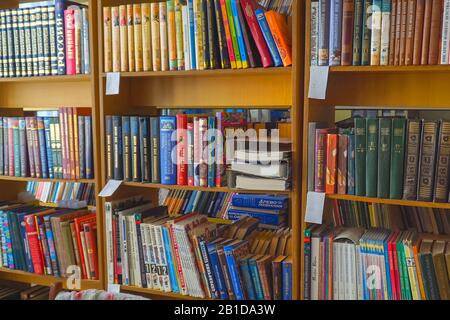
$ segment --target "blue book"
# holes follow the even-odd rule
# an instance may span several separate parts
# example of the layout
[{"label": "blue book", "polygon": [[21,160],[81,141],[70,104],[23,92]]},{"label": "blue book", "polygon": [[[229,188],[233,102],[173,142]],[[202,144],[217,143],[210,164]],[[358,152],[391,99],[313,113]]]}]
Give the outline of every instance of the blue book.
[{"label": "blue book", "polygon": [[85,153],[86,157],[85,161],[86,179],[93,179],[94,177],[94,164],[93,155],[92,134],[92,116],[85,116],[85,135],[84,133],[85,141]]},{"label": "blue book", "polygon": [[236,207],[243,207],[259,209],[272,210],[283,210],[287,208],[289,197],[287,196],[279,196],[259,195],[235,194],[232,198],[232,205]]},{"label": "blue book", "polygon": [[347,183],[347,194],[352,195],[356,194],[355,193],[355,135],[351,133],[348,137],[348,162]]},{"label": "blue book", "polygon": [[140,163],[142,182],[150,183],[151,179],[150,156],[150,152],[149,147],[150,149],[149,126],[149,121],[148,117],[139,117],[139,131]]},{"label": "blue book", "polygon": [[45,138],[45,131],[44,122],[42,117],[37,117],[38,135],[39,148],[40,158],[42,173],[42,178],[48,178],[48,167],[47,156]]},{"label": "blue book", "polygon": [[8,59],[7,53],[8,55],[7,40],[6,18],[6,13],[4,10],[0,11],[0,24],[1,46],[1,56],[0,63],[2,64],[1,68],[2,72],[0,74],[1,77],[9,77],[8,61],[7,57]]},{"label": "blue book", "polygon": [[342,0],[331,0],[330,11],[330,29],[329,48],[330,52],[329,57],[329,66],[336,66],[341,64],[341,53],[342,31]]},{"label": "blue book", "polygon": [[183,212],[183,214],[187,214],[192,212],[193,205],[197,194],[199,191],[194,190],[190,196],[189,200],[185,209]]},{"label": "blue book", "polygon": [[259,219],[261,224],[277,226],[283,222],[285,221],[284,216],[285,215],[277,214],[270,214],[262,213],[251,211],[236,209],[232,208],[228,210],[228,219],[235,221],[239,220],[245,216],[250,216]]},{"label": "blue book", "polygon": [[242,286],[243,280],[238,267],[238,260],[249,253],[248,242],[240,240],[236,240],[230,244],[224,246],[224,251],[232,284],[233,286],[233,290],[236,296],[236,300],[246,300],[244,289]]},{"label": "blue book", "polygon": [[218,193],[217,197],[215,200],[214,206],[209,214],[212,217],[216,217],[216,215],[218,211],[221,207],[221,205],[226,194],[227,193]]},{"label": "blue book", "polygon": [[282,263],[282,280],[283,294],[282,299],[285,300],[292,300],[292,258],[286,258]]},{"label": "blue book", "polygon": [[274,61],[274,65],[275,67],[279,67],[283,66],[283,63],[278,51],[276,44],[274,40],[271,32],[269,26],[265,17],[264,10],[260,8],[255,11],[256,16],[262,32],[265,40],[269,48],[269,50]]},{"label": "blue book", "polygon": [[166,226],[163,226],[162,229],[164,243],[166,255],[166,260],[168,264],[169,271],[169,275],[171,286],[172,292],[177,293],[179,293],[178,281],[176,276],[177,272],[175,269],[175,267],[173,259],[172,248],[170,244],[170,242],[168,230]]},{"label": "blue book", "polygon": [[86,177],[86,152],[85,148],[86,144],[85,133],[85,116],[78,116],[78,147],[80,158],[79,156],[80,179],[85,179]]},{"label": "blue book", "polygon": [[8,212],[7,215],[9,226],[10,226],[11,234],[12,247],[13,251],[12,251],[16,269],[26,271],[26,266],[23,247],[22,242],[20,238],[20,233],[18,228],[17,221],[16,212]]},{"label": "blue book", "polygon": [[140,160],[140,156],[139,125],[139,117],[133,116],[130,119],[130,144],[131,150],[130,148],[131,158],[131,170],[132,176],[131,174],[132,181],[137,182],[141,182],[141,171]]},{"label": "blue book", "polygon": [[210,260],[206,246],[206,242],[204,238],[200,238],[199,241],[199,245],[207,277],[209,284],[208,282],[209,289],[211,296],[212,299],[218,299],[219,297],[219,292],[217,287],[216,286],[216,282],[210,261]]},{"label": "blue book", "polygon": [[1,255],[2,265],[5,266],[7,265],[6,243],[6,238],[4,230],[3,217],[3,211],[0,211],[0,226],[1,244]]},{"label": "blue book", "polygon": [[27,235],[25,226],[24,217],[29,213],[20,213],[17,215],[19,230],[20,234],[24,248],[24,252],[26,267],[27,271],[33,273],[34,271],[30,249],[29,248]]},{"label": "blue book", "polygon": [[89,35],[89,25],[88,10],[87,8],[83,8],[81,9],[82,21],[82,27],[81,31],[82,35],[82,61],[83,61],[82,65],[83,73],[85,74],[89,74],[90,72],[90,56]]},{"label": "blue book", "polygon": [[247,297],[248,300],[256,300],[256,294],[253,283],[248,262],[248,257],[249,259],[251,255],[249,256],[243,257],[239,262],[240,269],[244,280]]},{"label": "blue book", "polygon": [[45,76],[45,66],[44,45],[43,25],[41,8],[37,7],[33,10],[35,10],[35,25],[36,31],[37,51],[37,55],[38,75],[41,76]]},{"label": "blue book", "polygon": [[[240,20],[237,6],[240,5],[237,0],[230,0],[231,7],[232,11],[232,14],[235,26],[236,34],[238,42],[239,48],[239,50],[241,57],[242,64],[244,69],[249,67],[246,48],[245,45],[242,28]],[[268,24],[267,26],[269,29]],[[275,46],[275,41],[274,44]],[[266,23],[267,24],[267,20]]]},{"label": "blue book", "polygon": [[215,276],[217,287],[219,291],[220,297],[223,300],[227,300],[229,296],[228,295],[222,268],[220,264],[219,258],[217,252],[217,244],[216,242],[212,242],[207,245],[207,248],[209,255],[211,266]]},{"label": "blue book", "polygon": [[[50,118],[48,117],[44,117],[43,119],[44,123],[45,139],[45,145],[47,153],[48,176],[50,179],[54,179],[53,162],[53,157],[51,145],[50,134]],[[82,153],[80,152],[80,154],[84,154]]]},{"label": "blue book", "polygon": [[15,269],[14,259],[13,255],[12,246],[11,235],[11,231],[7,215],[7,212],[3,212],[3,223],[5,236],[6,246],[6,252],[8,268],[11,269]]},{"label": "blue book", "polygon": [[207,132],[208,138],[208,187],[216,187],[216,165],[215,167],[216,159],[215,155],[216,151],[216,117],[208,117],[208,134]]},{"label": "blue book", "polygon": [[195,23],[194,16],[193,1],[195,0],[187,0],[188,11],[189,27],[189,34],[190,48],[191,66],[191,70],[196,70],[197,68],[197,58],[196,54],[195,35]]},{"label": "blue book", "polygon": [[255,290],[256,300],[264,300],[264,295],[262,287],[262,285],[257,265],[257,259],[258,259],[262,257],[262,255],[258,255],[248,260],[248,263],[250,272],[253,282]]},{"label": "blue book", "polygon": [[122,116],[121,122],[122,124],[122,144],[123,148],[122,152],[123,158],[123,179],[126,181],[132,181],[132,169],[131,148],[132,150],[131,143],[131,139],[130,116]]},{"label": "blue book", "polygon": [[50,68],[50,74],[53,75],[58,75],[58,54],[57,50],[56,29],[56,7],[53,5],[49,6],[48,7],[48,29],[49,35],[48,42],[49,40]]},{"label": "blue book", "polygon": [[177,167],[175,163],[172,158],[172,152],[176,146],[176,137],[173,137],[175,132],[177,128],[176,123],[176,117],[172,116],[164,116],[160,118],[160,157],[161,179],[161,184],[166,185],[176,185],[177,181]]},{"label": "blue book", "polygon": [[57,61],[58,75],[66,75],[66,64],[65,41],[65,25],[64,20],[65,0],[55,0],[55,9],[56,31],[56,41],[57,57]]}]

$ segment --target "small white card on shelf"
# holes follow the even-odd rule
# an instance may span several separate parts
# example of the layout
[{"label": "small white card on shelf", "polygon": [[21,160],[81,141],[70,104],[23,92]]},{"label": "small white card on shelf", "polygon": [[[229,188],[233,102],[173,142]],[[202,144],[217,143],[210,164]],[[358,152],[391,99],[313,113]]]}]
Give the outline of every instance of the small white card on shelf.
[{"label": "small white card on shelf", "polygon": [[329,67],[327,66],[311,66],[310,71],[309,95],[309,98],[314,99],[318,99],[322,100],[326,99],[326,95],[328,83]]},{"label": "small white card on shelf", "polygon": [[119,180],[109,180],[108,182],[103,189],[99,194],[99,197],[108,198],[106,197],[111,197],[117,190],[121,185],[123,181]]},{"label": "small white card on shelf", "polygon": [[120,293],[121,288],[119,284],[113,284],[109,283],[107,289],[108,292],[117,294]]},{"label": "small white card on shelf", "polygon": [[323,224],[323,216],[325,200],[325,193],[312,192],[308,192],[307,197],[307,202],[305,220],[306,223]]},{"label": "small white card on shelf", "polygon": [[120,90],[120,73],[118,72],[109,72],[108,74],[107,72],[106,83],[106,95],[118,95]]}]

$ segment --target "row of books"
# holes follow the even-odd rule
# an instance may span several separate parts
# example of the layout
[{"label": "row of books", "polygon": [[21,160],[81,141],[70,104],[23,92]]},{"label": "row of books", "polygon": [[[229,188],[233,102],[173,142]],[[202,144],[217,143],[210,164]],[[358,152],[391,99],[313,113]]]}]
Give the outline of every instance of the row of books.
[{"label": "row of books", "polygon": [[86,74],[90,74],[89,16],[87,6],[63,0],[54,0],[26,3],[20,3],[18,9],[0,10],[0,77],[19,77]]},{"label": "row of books", "polygon": [[286,17],[272,10],[267,12],[256,4],[255,0],[169,0],[162,2],[132,4],[103,8],[104,34],[104,50],[105,72],[127,72],[193,70],[268,67],[290,66],[292,62],[291,42]]},{"label": "row of books", "polygon": [[36,285],[31,285],[20,283],[16,283],[8,282],[0,285],[0,300],[48,300],[50,293],[50,288],[46,286]]},{"label": "row of books", "polygon": [[95,190],[95,185],[92,183],[64,182],[43,182],[29,181],[25,190],[37,200],[45,204],[55,204],[62,207],[70,207],[73,205],[79,206],[82,204],[84,205],[95,206],[96,203],[95,198],[96,197]]},{"label": "row of books", "polygon": [[450,36],[450,20],[449,16],[450,8],[448,1],[436,0],[372,0],[312,0],[311,5],[311,65],[328,65],[332,66],[341,65],[393,65],[397,66],[408,65],[426,65],[449,64]]},{"label": "row of books", "polygon": [[373,203],[351,201],[345,200],[333,200],[333,209],[326,214],[332,216],[332,218],[328,217],[328,221],[332,221],[334,226],[373,228],[383,228],[395,230],[415,230],[420,233],[441,234],[450,235],[450,211],[446,209],[423,207],[413,207],[389,205]]},{"label": "row of books", "polygon": [[94,175],[93,165],[92,123],[91,108],[61,108],[57,111],[36,111],[33,116],[19,117],[0,117],[0,175],[21,177],[69,179],[93,179]]},{"label": "row of books", "polygon": [[170,190],[162,203],[168,210],[169,216],[174,217],[188,214],[194,212],[214,218],[236,221],[241,219],[245,216],[250,216],[260,220],[260,227],[273,229],[285,226],[287,213],[289,208],[288,203],[290,199],[286,196],[254,195],[250,195],[234,193],[212,192],[193,191],[183,190]]},{"label": "row of books", "polygon": [[262,300],[283,299],[288,300],[292,298],[292,260],[290,256],[292,247],[290,231],[286,229],[258,232],[258,220],[247,217],[231,225],[219,225],[209,222],[206,216],[193,213],[176,218],[167,216],[167,207],[154,207],[151,203],[147,203],[139,196],[105,203],[107,239],[107,259],[108,283],[130,285],[203,298],[243,300],[247,298]]},{"label": "row of books", "polygon": [[305,270],[305,298],[310,300],[450,300],[449,276],[450,272],[450,236],[437,236],[425,234],[419,234],[413,231],[393,231],[385,229],[341,228],[331,228],[325,225],[318,226],[309,226],[305,231],[305,248],[304,252]]},{"label": "row of books", "polygon": [[69,267],[76,266],[80,267],[80,276],[84,279],[98,279],[99,273],[97,255],[96,228],[96,214],[86,210],[61,209],[33,206],[35,205],[4,202],[0,204],[0,226],[2,259],[0,264],[5,268],[24,271],[41,275],[50,275],[58,277],[73,274]]},{"label": "row of books", "polygon": [[[227,158],[233,160],[234,151],[227,151],[230,141],[234,150],[236,138],[245,137],[248,126],[245,115],[241,113],[231,113],[219,112],[214,116],[201,116],[182,114],[174,116],[149,117],[127,116],[106,116],[106,137],[107,177],[110,179],[169,185],[212,187],[222,187],[230,183],[227,178]],[[272,191],[269,178],[268,189]],[[273,124],[276,128],[279,124]]]},{"label": "row of books", "polygon": [[384,198],[441,202],[449,202],[449,178],[450,150],[448,146],[450,133],[450,122],[443,120],[428,120],[397,118],[357,118],[349,120],[348,127],[337,130],[318,128],[316,123],[309,123],[309,165],[314,167],[308,172],[314,172],[314,178],[309,176],[309,189],[318,192],[322,192]]}]

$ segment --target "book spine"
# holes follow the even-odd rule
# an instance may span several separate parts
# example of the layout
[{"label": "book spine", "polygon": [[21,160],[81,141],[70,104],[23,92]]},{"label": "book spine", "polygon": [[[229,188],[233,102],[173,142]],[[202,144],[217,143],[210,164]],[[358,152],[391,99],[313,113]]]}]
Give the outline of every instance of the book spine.
[{"label": "book spine", "polygon": [[322,130],[317,128],[315,139],[316,143],[315,152],[315,161],[314,174],[315,178],[314,185],[314,192],[325,192],[325,187],[326,165],[326,161],[327,139],[327,131]]},{"label": "book spine", "polygon": [[167,28],[168,42],[169,64],[169,70],[173,71],[178,70],[177,57],[176,31],[175,12],[175,7],[174,0],[167,0]]},{"label": "book spine", "polygon": [[418,196],[418,201],[432,201],[433,197],[433,190],[435,177],[436,155],[436,151],[439,131],[439,125],[437,121],[424,121],[422,128],[422,132],[421,153],[419,173]]},{"label": "book spine", "polygon": [[[55,11],[56,33],[56,41],[57,57],[57,61],[58,75],[66,75],[66,68],[65,45],[65,32],[64,9],[64,0],[55,0]],[[105,23],[107,18],[110,27],[110,20],[111,16],[109,7],[109,19],[107,15],[108,8],[104,8],[104,19]],[[105,72],[110,72],[106,67],[107,61],[107,49],[105,45]],[[110,34],[107,33],[106,27],[104,30],[105,44]]]},{"label": "book spine", "polygon": [[421,63],[422,44],[424,27],[425,0],[416,0],[416,6],[414,35],[413,58],[413,65],[420,65]]},{"label": "book spine", "polygon": [[310,35],[310,62],[311,66],[318,66],[318,57],[319,51],[318,53],[319,41],[319,23],[320,15],[319,0],[312,0],[310,6],[311,6],[310,13],[310,24],[311,28]]},{"label": "book spine", "polygon": [[112,122],[113,136],[113,164],[114,164],[113,168],[114,180],[124,180],[123,163],[123,147],[122,129],[121,118],[118,116],[113,116]]},{"label": "book spine", "polygon": [[[231,5],[231,1],[229,0],[220,0],[224,2],[224,4],[222,4],[222,11],[227,14],[227,19],[230,30],[231,38],[234,52],[236,60],[236,68],[238,69],[242,69],[243,67],[241,56],[241,54],[238,42],[235,23],[233,17]],[[256,11],[255,14],[256,16]]]},{"label": "book spine", "polygon": [[7,46],[8,50],[7,59],[8,63],[9,77],[15,77],[16,75],[15,70],[14,47],[14,41],[12,15],[12,10],[7,10],[6,13],[6,19],[7,41]]},{"label": "book spine", "polygon": [[74,117],[73,108],[66,108],[66,117],[67,115],[66,127],[68,131],[66,135],[67,143],[69,152],[68,153],[68,161],[70,169],[70,179],[76,179],[76,169],[75,150],[74,143],[75,141],[74,136],[75,138],[74,127]]},{"label": "book spine", "polygon": [[[229,19],[228,16],[226,4],[226,0],[215,0],[216,2],[220,2],[221,14],[222,14],[223,24],[227,46],[229,56],[230,60],[230,64],[232,69],[236,69],[237,67],[237,55],[236,57],[234,46],[233,39],[231,31],[231,24]],[[262,33],[261,36],[262,38]]]},{"label": "book spine", "polygon": [[194,140],[194,126],[193,122],[188,122],[187,131],[187,152],[188,170],[187,175],[188,181],[188,185],[191,186],[195,186],[194,181]]},{"label": "book spine", "polygon": [[381,29],[382,19],[381,12],[382,0],[373,0],[372,6],[371,27],[371,33],[372,31],[371,40],[371,46],[370,65],[380,65],[381,37]]},{"label": "book spine", "polygon": [[139,117],[139,134],[140,156],[140,163],[142,179],[142,183],[143,182],[151,183],[151,177],[150,154],[150,145],[149,126],[148,117]]},{"label": "book spine", "polygon": [[25,29],[24,14],[25,14],[23,9],[19,9],[18,12],[18,27],[20,56],[20,64],[21,74],[19,74],[23,77],[26,77],[27,75],[26,55],[25,40]]},{"label": "book spine", "polygon": [[194,2],[196,0],[188,0],[187,3],[187,10],[188,28],[187,30],[188,34],[189,44],[188,48],[190,60],[190,69],[192,70],[196,70],[197,68],[197,58],[196,54],[195,37],[195,23]]},{"label": "book spine", "polygon": [[216,124],[216,117],[208,117],[208,127],[207,138],[208,143],[207,147],[208,155],[208,187],[215,187],[216,185],[216,141],[217,137]]},{"label": "book spine", "polygon": [[55,178],[53,168],[54,168],[53,163],[52,150],[50,140],[50,118],[48,117],[44,117],[43,120],[44,125],[45,143],[46,153],[47,159],[48,177],[51,179]]},{"label": "book spine", "polygon": [[448,180],[449,174],[450,152],[450,143],[449,145],[450,137],[450,123],[446,121],[441,121],[439,133],[438,146],[438,152],[436,164],[436,173],[434,191],[434,202],[447,202],[449,195],[449,184]]},{"label": "book spine", "polygon": [[[397,1],[399,0],[391,0],[391,10],[389,34],[389,56],[388,65],[394,65],[395,50],[396,40],[395,38],[396,34],[396,28],[397,6]],[[416,39],[414,41],[416,44]]]},{"label": "book spine", "polygon": [[[120,62],[121,58],[120,43],[120,19],[119,8],[120,7],[116,6],[111,8],[111,23],[112,27],[111,31],[112,51],[112,72],[120,72]],[[66,43],[70,41],[67,38],[67,27],[66,28]],[[69,75],[69,63],[67,63],[67,72]],[[66,55],[70,55],[68,51],[66,48],[66,50]],[[67,26],[67,20],[65,25]],[[67,44],[65,45],[67,49]]]},{"label": "book spine", "polygon": [[39,137],[38,132],[37,121],[35,117],[33,117],[31,121],[31,127],[33,140],[32,145],[33,143],[33,151],[35,167],[36,174],[36,178],[43,178],[40,152],[39,143]]},{"label": "book spine", "polygon": [[[262,9],[257,9],[255,12],[257,19],[262,31],[264,37],[271,53],[274,63],[274,67],[279,67],[283,65],[283,61],[282,61],[277,48],[273,37],[263,11]],[[328,63],[328,58],[326,63],[327,65]],[[329,55],[327,53],[327,59]],[[329,44],[325,45],[328,47]]]},{"label": "book spine", "polygon": [[406,33],[406,38],[405,61],[405,65],[412,65],[413,63],[414,45],[414,36],[416,12],[416,0],[408,0],[408,6]]},{"label": "book spine", "polygon": [[233,251],[227,251],[225,248],[225,255],[232,284],[233,284],[233,289],[236,296],[236,300],[243,300],[245,299],[244,292],[242,287],[240,278],[237,267],[236,259],[234,256]]},{"label": "book spine", "polygon": [[176,128],[176,118],[168,116],[166,117],[160,117],[160,157],[161,179],[161,184],[170,185],[175,185],[177,181],[177,169],[176,165],[172,160],[172,149],[176,146],[175,141],[172,140],[172,135]]},{"label": "book spine", "polygon": [[403,194],[403,199],[408,200],[417,200],[418,171],[420,155],[421,127],[422,122],[419,120],[410,119],[407,124],[406,149],[406,155],[405,172]]},{"label": "book spine", "polygon": [[160,37],[161,45],[160,43],[161,51],[161,70],[164,71],[169,71],[169,54],[168,31],[168,18],[167,3],[165,2],[161,2],[160,5],[160,11],[159,15],[160,19]]},{"label": "book spine", "polygon": [[210,53],[209,32],[209,28],[207,10],[207,0],[201,0],[201,9],[200,15],[202,22],[201,22],[202,44],[202,51],[203,55],[204,69],[209,69],[211,68]]},{"label": "book spine", "polygon": [[190,34],[189,9],[188,5],[184,5],[186,6],[182,6],[181,11],[182,18],[183,46],[184,62],[186,72],[187,71],[193,70],[191,61]]},{"label": "book spine", "polygon": [[153,71],[161,71],[161,51],[160,28],[160,7],[158,3],[151,3],[151,36],[152,58],[152,67]]},{"label": "book spine", "polygon": [[120,5],[119,8],[119,20],[120,25],[119,29],[120,33],[120,51],[121,53],[120,58],[121,68],[121,72],[128,72],[129,70],[128,44],[128,29],[127,10],[127,6],[125,5]]},{"label": "book spine", "polygon": [[107,170],[106,172],[107,180],[113,179],[114,177],[114,166],[113,145],[113,131],[112,116],[106,116],[105,119],[105,123],[106,145],[106,160]]},{"label": "book spine", "polygon": [[155,117],[150,117],[150,128],[151,158],[151,168],[152,182],[157,184],[161,182],[161,178],[160,155],[160,122],[159,118]]},{"label": "book spine", "polygon": [[45,138],[45,130],[43,118],[39,117],[37,119],[37,125],[39,141],[39,145],[40,161],[42,168],[42,178],[48,178],[49,176],[47,157]]},{"label": "book spine", "polygon": [[429,56],[429,51],[431,47],[430,45],[431,37],[431,30],[432,8],[433,2],[432,0],[430,1],[425,1],[423,19],[423,27],[422,40],[421,63],[422,65],[426,65],[428,64]]},{"label": "book spine", "polygon": [[381,30],[380,53],[380,65],[388,65],[389,59],[389,48],[390,34],[391,4],[391,0],[382,0],[381,9]]},{"label": "book spine", "polygon": [[[289,37],[289,30],[286,19],[282,16],[275,12],[271,11],[265,14],[277,48],[284,67],[292,66],[292,55],[291,40]],[[341,37],[341,28],[339,28],[339,40]],[[259,60],[258,65],[259,67]]]},{"label": "book spine", "polygon": [[[103,35],[104,43],[103,41],[104,63],[104,72],[110,72],[113,70],[112,55],[112,12],[111,7],[103,7]],[[58,16],[57,12],[57,23],[58,45],[58,59],[59,65],[63,62],[60,56],[61,48],[64,46],[60,46],[60,39],[61,35],[60,30],[58,27],[59,23]],[[59,73],[63,70],[59,69]]]},{"label": "book spine", "polygon": [[46,75],[50,75],[51,73],[51,63],[50,42],[49,21],[49,8],[44,6],[45,7],[41,7],[42,27],[43,48],[44,66],[44,74]]},{"label": "book spine", "polygon": [[66,75],[76,75],[76,63],[75,40],[75,23],[74,10],[64,10],[65,28],[65,41],[66,63]]},{"label": "book spine", "polygon": [[390,119],[384,118],[379,120],[379,130],[378,153],[378,172],[377,193],[377,197],[385,199],[389,197],[389,178],[390,168],[391,146],[391,142],[392,120]]},{"label": "book spine", "polygon": [[8,140],[7,144],[6,144],[8,152],[7,151],[8,161],[8,165],[7,169],[9,174],[7,175],[12,176],[14,176],[14,124],[14,118],[8,118],[7,120]]},{"label": "book spine", "polygon": [[143,3],[141,6],[142,14],[141,12],[142,22],[142,38],[143,42],[142,46],[143,54],[143,71],[147,72],[148,71],[152,71],[152,58],[151,35],[151,10],[150,3]]},{"label": "book spine", "polygon": [[[329,59],[329,47],[330,27],[329,23],[330,19],[330,2],[326,0],[319,0],[319,8],[320,12],[319,17],[319,36],[318,65],[320,66],[324,66],[328,65]],[[274,56],[269,42],[266,38],[266,42],[267,42],[271,51],[272,56]],[[276,60],[274,57],[275,63],[276,65]]]},{"label": "book spine", "polygon": [[44,270],[42,258],[42,254],[38,238],[38,235],[34,219],[35,215],[29,215],[25,217],[25,221],[27,236],[33,264],[34,273],[39,274],[44,274]]},{"label": "book spine", "polygon": [[[3,176],[4,174],[4,130],[3,117],[0,117],[0,175]],[[28,134],[28,131],[27,132]]]},{"label": "book spine", "polygon": [[398,54],[399,56],[398,61],[398,65],[405,65],[405,61],[406,41],[407,17],[408,17],[408,1],[410,0],[401,0],[400,3],[401,8],[400,19],[400,26],[399,47]]},{"label": "book spine", "polygon": [[182,13],[182,5],[176,2],[175,7],[175,25],[176,39],[176,43],[177,69],[181,71],[182,71],[186,69],[185,63],[184,44],[183,22]]},{"label": "book spine", "polygon": [[[342,55],[340,55],[333,60],[333,48],[330,43],[330,65],[351,65],[353,61],[354,48],[356,51],[356,44],[353,48],[353,41],[356,35],[356,29],[354,34],[354,19],[356,18],[355,1],[353,0],[343,0],[342,2],[338,1],[331,1],[331,15],[333,17],[333,25],[331,25],[333,33],[331,33],[330,39],[336,37],[336,41],[342,43]],[[342,29],[340,33],[339,32],[341,21],[337,16],[342,16]],[[336,35],[332,35],[337,32],[339,33]],[[342,7],[342,9],[338,8]]]},{"label": "book spine", "polygon": [[366,196],[371,197],[377,197],[377,182],[378,156],[379,152],[378,147],[379,123],[379,119],[367,119],[367,135],[366,166]]},{"label": "book spine", "polygon": [[[126,56],[128,60],[127,64],[129,72],[136,72],[136,49],[135,38],[134,15],[134,8],[132,4],[128,4],[126,7],[126,21],[127,29],[126,27],[127,37],[127,44],[125,48],[120,48],[120,57]],[[120,31],[119,36],[120,38]]]},{"label": "book spine", "polygon": [[176,119],[177,125],[177,185],[188,185],[188,160],[187,155],[188,151],[187,138],[187,132],[188,120],[187,115],[177,115]]},{"label": "book spine", "polygon": [[404,159],[405,151],[406,125],[406,119],[393,119],[392,132],[391,159],[391,163],[390,170],[391,168],[390,179],[390,199],[401,199],[403,192]]},{"label": "book spine", "polygon": [[21,175],[21,165],[20,148],[20,144],[19,123],[19,119],[15,117],[12,121],[13,138],[14,144],[13,149],[14,155],[13,176],[20,177]]},{"label": "book spine", "polygon": [[[20,118],[18,123],[19,127],[19,134],[20,156],[20,167],[21,177],[25,177],[29,176],[29,169],[28,171],[29,166],[28,159],[29,159],[27,145],[26,121],[24,118]],[[1,138],[0,141],[1,143]]]},{"label": "book spine", "polygon": [[142,30],[142,13],[141,4],[133,4],[133,23],[134,39],[134,43],[135,51],[134,49],[135,59],[135,72],[143,72],[143,53]]},{"label": "book spine", "polygon": [[0,77],[9,77],[8,58],[8,38],[7,34],[6,15],[6,10],[0,10],[0,39],[1,41],[0,45],[1,49],[1,53],[0,62],[1,66],[0,71],[1,69]]},{"label": "book spine", "polygon": [[38,76],[45,76],[46,59],[44,45],[44,26],[43,15],[44,11],[43,7],[36,7],[35,15],[36,35],[37,44]]},{"label": "book spine", "polygon": [[[215,11],[214,0],[206,0],[207,15],[208,31],[209,54],[210,68],[215,69],[220,68],[220,61],[219,63],[220,55],[220,49],[221,51],[218,35],[218,31],[216,21]],[[244,31],[243,34],[244,37]]]},{"label": "book spine", "polygon": [[449,57],[450,35],[450,1],[448,0],[444,0],[443,5],[443,12],[441,36],[441,41],[440,64],[449,64]]},{"label": "book spine", "polygon": [[[226,33],[222,15],[221,8],[220,0],[213,0],[215,19],[217,34],[217,38],[219,45],[220,63],[221,69],[227,69],[231,68],[231,65],[228,45],[226,37]],[[241,4],[242,6],[242,1]]]},{"label": "book spine", "polygon": [[326,163],[325,186],[325,192],[329,194],[335,194],[337,185],[337,162],[338,140],[337,142],[338,136],[335,134],[328,134],[327,136],[326,151],[327,149],[326,159]]},{"label": "book spine", "polygon": [[141,178],[140,155],[139,132],[139,118],[134,116],[130,118],[131,146],[131,163],[132,173],[131,177],[133,182],[141,182]]},{"label": "book spine", "polygon": [[19,15],[19,10],[12,10],[12,20],[13,38],[14,46],[13,50],[14,54],[14,59],[15,73],[16,77],[21,77],[22,75],[21,63],[20,54],[20,48],[19,27],[18,23]]},{"label": "book spine", "polygon": [[337,194],[347,194],[347,183],[348,161],[348,135],[342,135],[344,134],[338,136],[338,154],[337,177]]},{"label": "book spine", "polygon": [[48,24],[49,34],[49,45],[50,67],[50,75],[58,75],[58,58],[57,39],[57,35],[56,12],[56,6],[48,6],[48,18],[49,26]]},{"label": "book spine", "polygon": [[208,187],[208,154],[207,150],[208,142],[207,138],[208,124],[208,120],[204,117],[199,117],[199,140],[197,140],[199,145],[199,164],[198,168],[199,172],[199,187]]},{"label": "book spine", "polygon": [[362,19],[361,23],[362,33],[361,56],[361,65],[370,65],[370,60],[371,30],[367,22],[372,20],[370,7],[372,6],[372,0],[364,0],[362,11]]},{"label": "book spine", "polygon": [[90,44],[90,37],[89,35],[90,25],[88,13],[88,9],[86,8],[82,8],[81,11],[82,22],[81,31],[82,54],[82,70],[84,74],[89,74],[91,70]]},{"label": "book spine", "polygon": [[[244,41],[243,32],[243,27],[239,19],[238,8],[237,10],[238,5],[237,0],[230,0],[230,3],[235,29],[237,39],[242,62],[242,66],[244,69],[249,67],[249,62]],[[267,25],[265,31],[270,33],[270,28],[269,28],[263,11],[257,11],[258,20],[262,23]],[[279,60],[281,61],[281,59],[276,48],[275,42],[273,41],[273,45],[275,50],[278,55]],[[269,34],[265,35],[268,36]],[[273,40],[273,36],[272,39]]]},{"label": "book spine", "polygon": [[366,196],[366,167],[367,133],[367,128],[366,119],[356,118],[355,121],[355,194],[359,196]]},{"label": "book spine", "polygon": [[442,7],[443,3],[442,0],[433,0],[432,8],[431,13],[430,36],[430,40],[428,56],[428,65],[434,65],[438,64],[439,60],[441,34],[442,28],[442,12],[443,8]]},{"label": "book spine", "polygon": [[[86,156],[85,158],[86,152],[85,148],[86,146],[86,139],[85,134],[86,130],[85,129],[86,123],[85,119],[87,119],[83,116],[79,116],[78,119],[78,141],[79,163],[79,178],[81,179],[85,179],[86,177]],[[77,143],[77,141],[74,142]]]}]

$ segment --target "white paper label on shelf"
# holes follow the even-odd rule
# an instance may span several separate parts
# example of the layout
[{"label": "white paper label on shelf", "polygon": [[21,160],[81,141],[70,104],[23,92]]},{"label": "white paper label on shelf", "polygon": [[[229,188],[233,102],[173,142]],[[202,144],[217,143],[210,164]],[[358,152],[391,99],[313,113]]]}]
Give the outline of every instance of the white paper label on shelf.
[{"label": "white paper label on shelf", "polygon": [[107,73],[106,82],[106,95],[118,95],[120,90],[120,73],[118,72],[109,72],[111,73]]},{"label": "white paper label on shelf", "polygon": [[99,196],[99,197],[103,197],[105,198],[110,197],[115,193],[122,183],[124,181],[118,180],[109,180],[108,182],[100,193]]},{"label": "white paper label on shelf", "polygon": [[325,200],[325,193],[308,192],[307,197],[307,201],[305,221],[306,223],[323,224],[323,216]]},{"label": "white paper label on shelf", "polygon": [[318,99],[322,100],[326,99],[326,95],[328,83],[329,67],[327,66],[311,66],[310,73],[309,96],[309,98],[314,99]]},{"label": "white paper label on shelf", "polygon": [[116,293],[116,294],[120,293],[121,288],[119,284],[113,284],[109,283],[107,289],[108,292],[112,293]]}]

